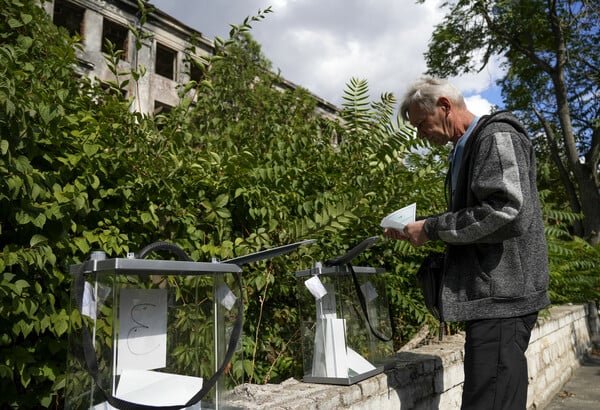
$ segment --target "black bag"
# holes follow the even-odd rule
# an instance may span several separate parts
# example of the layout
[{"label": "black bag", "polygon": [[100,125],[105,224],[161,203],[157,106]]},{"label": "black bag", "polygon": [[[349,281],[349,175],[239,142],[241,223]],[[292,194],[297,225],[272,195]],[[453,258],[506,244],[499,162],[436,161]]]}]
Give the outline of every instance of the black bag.
[{"label": "black bag", "polygon": [[424,259],[416,275],[418,283],[422,290],[426,306],[429,311],[437,320],[442,321],[441,316],[440,301],[444,262],[444,253],[436,252],[432,252]]}]

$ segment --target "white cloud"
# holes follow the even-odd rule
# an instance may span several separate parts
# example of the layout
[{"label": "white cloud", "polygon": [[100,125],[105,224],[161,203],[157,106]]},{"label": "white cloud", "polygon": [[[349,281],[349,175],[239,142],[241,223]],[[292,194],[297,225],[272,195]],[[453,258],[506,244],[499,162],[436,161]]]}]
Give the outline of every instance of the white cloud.
[{"label": "white cloud", "polygon": [[502,65],[502,60],[498,57],[491,59],[485,69],[479,72],[465,74],[455,78],[450,79],[461,91],[467,95],[471,93],[479,93],[488,89],[494,85],[496,80],[504,75],[505,71]]},{"label": "white cloud", "polygon": [[474,114],[478,116],[487,115],[485,114],[490,114],[492,108],[494,104],[490,103],[490,102],[479,95],[474,95],[469,97],[465,97],[465,102],[469,110]]},{"label": "white cloud", "polygon": [[[264,20],[253,24],[252,35],[262,47],[263,53],[272,63],[275,70],[280,69],[284,78],[309,90],[320,97],[340,105],[346,84],[354,77],[368,81],[371,99],[377,99],[383,92],[393,92],[399,99],[407,84],[427,70],[423,54],[426,50],[435,24],[441,22],[443,14],[439,7],[441,0],[427,1],[423,4],[393,0],[205,0],[155,0],[151,2],[165,12],[211,38],[216,35],[226,37],[230,28],[229,24],[239,24],[248,16],[254,15],[272,5],[273,13],[267,14]],[[481,93],[493,83],[498,73],[496,64],[489,69],[476,75],[465,76],[453,80],[466,95]]]}]

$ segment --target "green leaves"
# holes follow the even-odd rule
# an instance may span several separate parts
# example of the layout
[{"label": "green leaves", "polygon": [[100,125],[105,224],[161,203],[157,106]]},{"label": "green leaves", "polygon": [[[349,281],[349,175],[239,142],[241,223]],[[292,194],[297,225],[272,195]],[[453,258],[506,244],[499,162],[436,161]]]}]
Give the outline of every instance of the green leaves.
[{"label": "green leaves", "polygon": [[30,241],[30,245],[31,247],[35,247],[37,245],[42,243],[47,242],[47,238],[44,236],[39,234],[35,234],[31,239]]},{"label": "green leaves", "polygon": [[7,20],[8,24],[8,26],[12,29],[20,28],[21,27],[28,24],[32,21],[33,17],[31,14],[22,13],[17,17],[12,17]]},{"label": "green leaves", "polygon": [[550,296],[553,303],[586,303],[592,300],[598,300],[600,296],[600,278],[597,273],[600,268],[600,245],[591,245],[584,240],[572,235],[570,226],[577,221],[582,219],[582,215],[563,210],[556,209],[556,205],[551,203],[548,199],[552,194],[550,190],[542,190],[540,194],[544,202],[545,231],[550,259]]}]

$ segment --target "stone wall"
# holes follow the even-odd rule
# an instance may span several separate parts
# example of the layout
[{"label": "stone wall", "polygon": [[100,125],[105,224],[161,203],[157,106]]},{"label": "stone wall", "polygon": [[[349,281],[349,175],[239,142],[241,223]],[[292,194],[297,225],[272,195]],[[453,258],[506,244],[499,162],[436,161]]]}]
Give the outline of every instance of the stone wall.
[{"label": "stone wall", "polygon": [[592,341],[600,332],[598,328],[598,312],[594,304],[588,305],[573,305],[552,307],[548,315],[542,316],[533,330],[527,354],[530,383],[528,393],[528,409],[535,409],[543,408],[550,402],[552,398],[570,378],[575,368],[580,366],[582,357],[592,349]]},{"label": "stone wall", "polygon": [[[445,337],[443,341],[396,353],[390,360],[385,372],[351,386],[340,386],[304,383],[294,379],[289,379],[280,384],[255,385],[245,384],[235,389],[228,405],[248,409],[290,410],[329,409],[396,409],[459,409],[460,405],[463,379],[463,354],[464,334]],[[527,354],[530,378],[528,401],[528,409],[544,408],[570,377],[574,369],[580,365],[580,360],[591,349],[593,341],[597,341],[600,336],[600,321],[595,305],[567,305],[553,307],[541,314],[537,324],[533,331]]]}]

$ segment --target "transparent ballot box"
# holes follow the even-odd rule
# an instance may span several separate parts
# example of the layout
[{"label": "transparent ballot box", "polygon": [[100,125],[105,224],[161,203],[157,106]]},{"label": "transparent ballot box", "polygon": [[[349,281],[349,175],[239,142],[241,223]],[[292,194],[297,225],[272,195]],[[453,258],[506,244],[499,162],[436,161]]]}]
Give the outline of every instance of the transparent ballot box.
[{"label": "transparent ballot box", "polygon": [[93,408],[98,409],[129,408],[128,403],[158,407],[178,406],[192,409],[226,407],[221,396],[227,388],[224,369],[235,351],[241,330],[242,316],[240,265],[226,263],[167,260],[136,259],[134,255],[123,258],[107,259],[103,252],[95,252],[87,262],[70,266],[70,273],[74,275],[73,302],[75,307],[72,314],[66,390],[66,407],[73,409]]},{"label": "transparent ballot box", "polygon": [[385,361],[393,354],[392,331],[386,293],[385,269],[366,266],[353,266],[350,262],[355,256],[375,242],[375,238],[368,239],[342,257],[323,263],[318,262],[310,269],[295,272],[298,280],[303,352],[304,382],[350,385],[383,372]]}]

